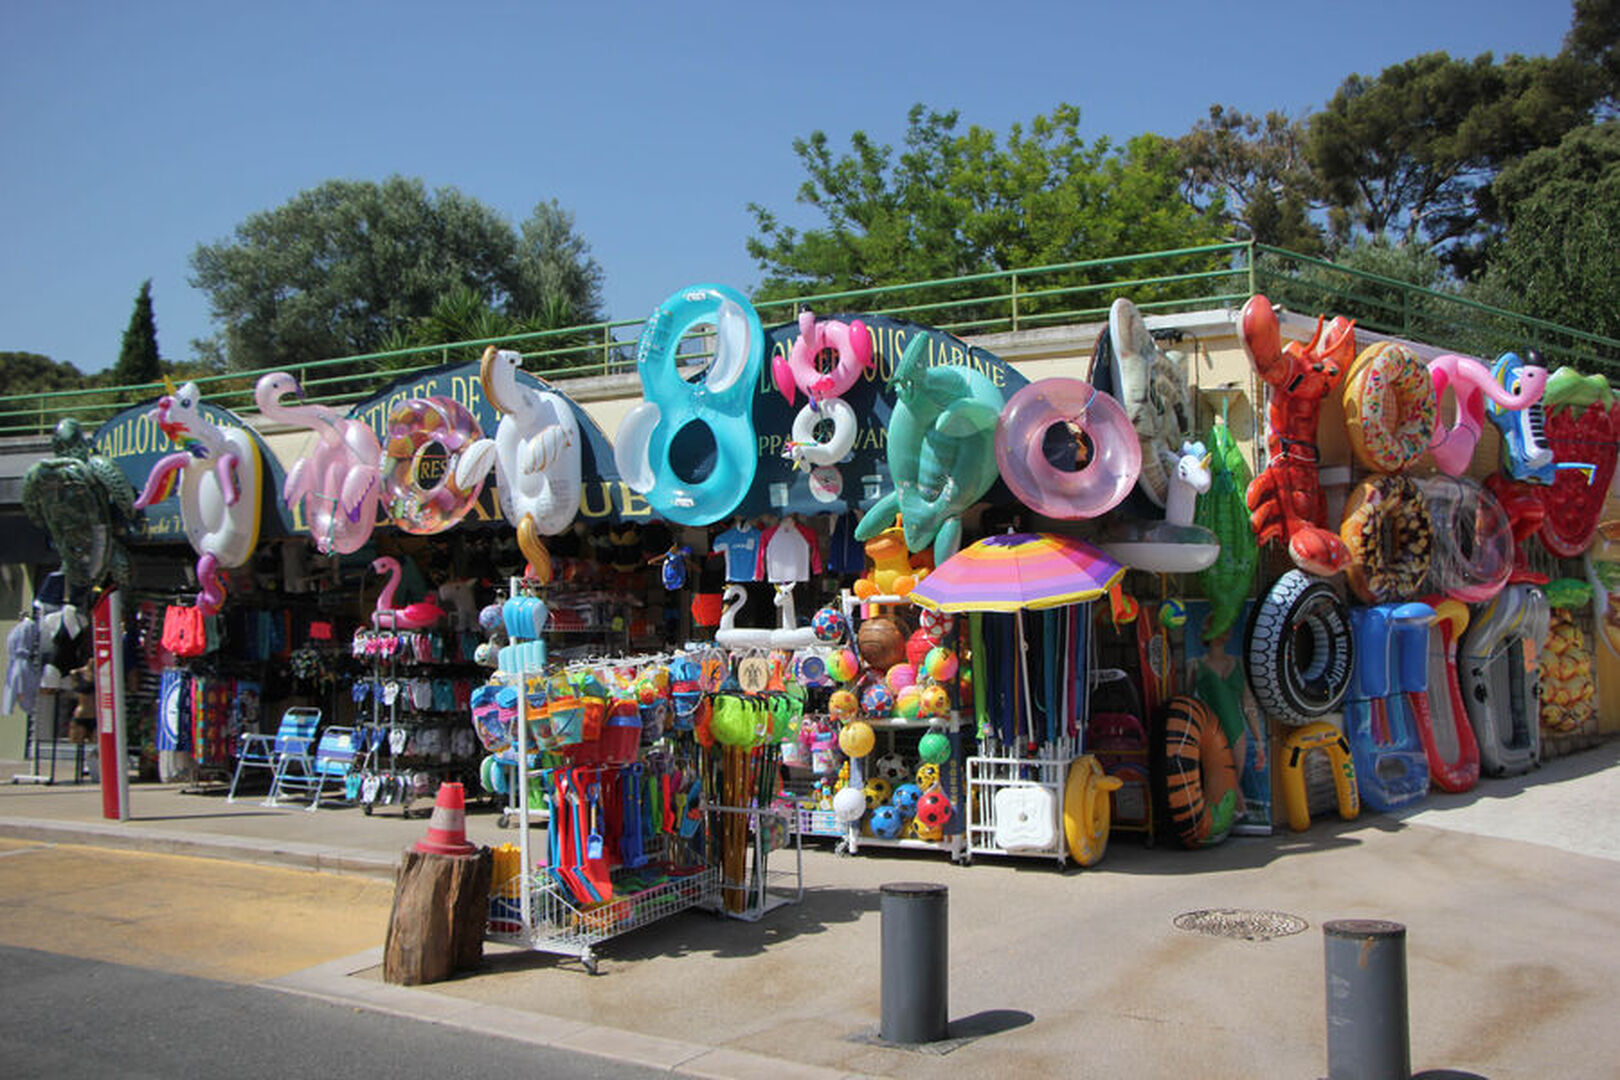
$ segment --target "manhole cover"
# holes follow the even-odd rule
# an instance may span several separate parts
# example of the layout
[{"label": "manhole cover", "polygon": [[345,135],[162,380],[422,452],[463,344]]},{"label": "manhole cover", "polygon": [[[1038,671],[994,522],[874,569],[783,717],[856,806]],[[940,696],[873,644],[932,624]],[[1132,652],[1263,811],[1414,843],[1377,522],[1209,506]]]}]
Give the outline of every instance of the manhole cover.
[{"label": "manhole cover", "polygon": [[1300,917],[1281,912],[1232,909],[1206,909],[1179,914],[1173,921],[1176,928],[1213,936],[1258,941],[1296,934],[1305,930],[1309,924]]}]

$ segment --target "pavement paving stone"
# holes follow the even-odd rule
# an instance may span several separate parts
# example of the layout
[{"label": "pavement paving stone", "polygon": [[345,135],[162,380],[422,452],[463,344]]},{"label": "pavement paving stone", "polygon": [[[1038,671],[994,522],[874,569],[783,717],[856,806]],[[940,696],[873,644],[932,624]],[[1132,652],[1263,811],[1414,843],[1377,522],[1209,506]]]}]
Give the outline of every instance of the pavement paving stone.
[{"label": "pavement paving stone", "polygon": [[[1466,796],[1436,795],[1403,815],[1320,821],[1306,833],[1235,839],[1203,852],[1151,849],[1117,840],[1097,869],[1060,871],[1050,862],[981,856],[971,868],[915,853],[867,852],[851,859],[807,848],[805,900],[752,923],[687,912],[599,946],[602,976],[591,978],[574,959],[491,948],[482,971],[427,988],[386,987],[375,950],[270,982],[337,1000],[467,1026],[511,1025],[548,1044],[587,1043],[614,1056],[698,1076],[801,1075],[937,1076],[939,1069],[1004,1076],[1316,1076],[1325,1065],[1322,923],[1332,918],[1389,918],[1406,924],[1413,1068],[1456,1068],[1491,1076],[1609,1075],[1620,1056],[1620,1029],[1612,1023],[1614,972],[1620,965],[1620,921],[1613,917],[1620,867],[1620,741],[1611,741],[1520,778],[1486,781]],[[341,862],[382,873],[425,829],[425,821],[336,809],[311,814],[139,786],[134,790],[135,822],[102,824],[95,793],[0,789],[0,834],[34,844],[123,831],[134,840],[316,865]],[[949,887],[950,1014],[956,1029],[980,1031],[947,1054],[874,1045],[868,1037],[880,1018],[878,888],[893,880],[935,880]],[[1178,913],[1221,908],[1291,913],[1308,923],[1304,932],[1261,942],[1210,937],[1175,928]],[[468,837],[478,844],[516,840],[475,809],[468,817]]]}]

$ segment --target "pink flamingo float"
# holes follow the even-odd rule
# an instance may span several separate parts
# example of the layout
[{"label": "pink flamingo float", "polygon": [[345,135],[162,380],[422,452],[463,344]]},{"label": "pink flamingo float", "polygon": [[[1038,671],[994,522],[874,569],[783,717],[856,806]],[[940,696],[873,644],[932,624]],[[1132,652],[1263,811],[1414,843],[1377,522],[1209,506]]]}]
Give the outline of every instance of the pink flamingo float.
[{"label": "pink flamingo float", "polygon": [[429,628],[440,621],[445,613],[432,599],[425,599],[398,609],[393,606],[402,576],[402,566],[395,557],[383,556],[372,561],[371,568],[376,573],[387,573],[389,577],[378,598],[370,620],[377,629],[396,630],[416,630]]},{"label": "pink flamingo float", "polygon": [[255,389],[255,400],[261,413],[272,420],[312,430],[318,437],[286,474],[282,499],[290,506],[302,500],[303,514],[317,549],[325,554],[354,552],[366,544],[372,533],[380,500],[380,442],[371,428],[359,420],[342,418],[331,408],[314,404],[283,404],[287,396],[304,397],[298,381],[289,373],[277,372],[262,376]]},{"label": "pink flamingo float", "polygon": [[1475,358],[1446,354],[1438,356],[1427,364],[1438,404],[1449,386],[1455,399],[1455,419],[1450,428],[1437,424],[1430,445],[1436,464],[1449,475],[1460,476],[1466,471],[1483,428],[1485,413],[1485,399],[1489,398],[1501,411],[1516,411],[1528,408],[1540,401],[1546,388],[1548,373],[1544,367],[1526,365],[1519,369],[1516,391],[1511,391],[1493,376],[1490,369]]},{"label": "pink flamingo float", "polygon": [[194,381],[175,390],[171,381],[169,393],[160,398],[151,414],[156,424],[180,449],[161,458],[153,467],[135,507],[141,510],[167,499],[178,489],[183,529],[199,559],[196,569],[200,592],[195,606],[206,615],[218,613],[227,595],[217,571],[245,564],[256,546],[260,527],[262,462],[256,442],[245,428],[215,426],[201,413],[201,393]]}]

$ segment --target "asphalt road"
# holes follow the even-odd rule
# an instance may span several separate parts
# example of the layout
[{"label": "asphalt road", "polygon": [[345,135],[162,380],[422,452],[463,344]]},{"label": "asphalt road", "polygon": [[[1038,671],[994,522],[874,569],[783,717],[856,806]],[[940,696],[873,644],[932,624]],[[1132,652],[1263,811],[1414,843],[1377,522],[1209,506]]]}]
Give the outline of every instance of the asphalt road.
[{"label": "asphalt road", "polygon": [[228,1077],[232,1080],[302,1076],[449,1078],[544,1077],[558,1080],[668,1076],[662,1072],[354,1009],[260,988],[0,945],[0,982],[7,1007],[0,1011],[0,1072],[11,1079]]}]

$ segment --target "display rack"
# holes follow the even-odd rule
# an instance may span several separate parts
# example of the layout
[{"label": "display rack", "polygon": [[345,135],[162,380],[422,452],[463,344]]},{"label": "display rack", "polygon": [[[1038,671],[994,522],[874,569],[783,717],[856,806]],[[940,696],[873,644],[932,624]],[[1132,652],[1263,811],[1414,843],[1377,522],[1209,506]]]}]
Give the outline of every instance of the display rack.
[{"label": "display rack", "polygon": [[1063,815],[1065,785],[1070,762],[1066,757],[1062,759],[975,756],[967,758],[967,846],[969,855],[987,854],[1052,857],[1062,866],[1068,858]]},{"label": "display rack", "polygon": [[[779,907],[800,902],[803,897],[802,841],[798,825],[798,812],[775,808],[723,806],[709,803],[706,810],[717,814],[730,815],[746,815],[750,838],[751,862],[746,881],[734,884],[716,879],[721,912],[735,919],[755,921]],[[768,867],[771,851],[791,845],[794,867],[790,870],[773,870]],[[720,830],[714,829],[710,833],[717,836]]]},{"label": "display rack", "polygon": [[[941,839],[931,840],[914,837],[881,837],[862,833],[860,822],[839,825],[842,837],[837,849],[840,854],[858,854],[862,847],[904,849],[943,852],[954,862],[970,861],[971,854],[963,827],[964,788],[962,778],[964,758],[960,714],[955,712],[944,722],[867,721],[887,752],[894,750],[896,734],[910,734],[919,738],[930,730],[942,731],[951,740],[951,757],[940,765],[940,783],[956,810]],[[875,750],[868,760],[875,760],[880,752]],[[852,784],[856,772],[852,769]]]}]

